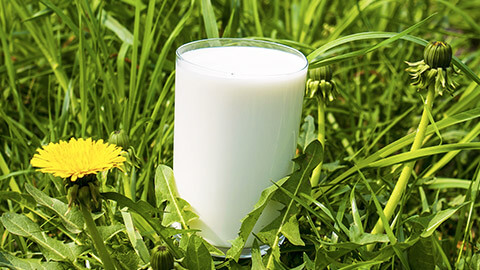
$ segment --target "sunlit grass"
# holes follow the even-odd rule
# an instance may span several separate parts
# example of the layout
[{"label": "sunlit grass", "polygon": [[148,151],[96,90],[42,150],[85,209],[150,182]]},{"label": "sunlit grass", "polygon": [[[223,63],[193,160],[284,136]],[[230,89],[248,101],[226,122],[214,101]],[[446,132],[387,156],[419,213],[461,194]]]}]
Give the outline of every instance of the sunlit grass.
[{"label": "sunlit grass", "polygon": [[[124,269],[147,269],[149,261],[147,252],[163,240],[177,258],[203,255],[202,250],[186,253],[187,242],[177,247],[172,236],[177,233],[161,226],[162,211],[169,202],[159,196],[159,179],[155,180],[158,164],[172,166],[174,124],[173,120],[175,49],[186,42],[211,37],[245,37],[275,41],[297,48],[309,57],[311,67],[327,64],[331,65],[339,96],[326,107],[325,150],[319,184],[308,194],[289,194],[287,190],[271,188],[288,195],[299,210],[297,218],[304,246],[295,246],[286,241],[265,256],[241,261],[214,259],[217,268],[250,269],[253,264],[258,270],[267,265],[275,269],[289,269],[304,264],[298,269],[348,269],[363,266],[375,269],[433,269],[434,264],[443,269],[474,269],[480,262],[477,230],[479,223],[477,195],[480,182],[478,144],[480,109],[478,36],[480,32],[478,9],[480,1],[314,1],[299,0],[289,1],[212,1],[205,0],[163,1],[10,0],[0,2],[1,85],[0,108],[0,208],[1,216],[0,266],[34,270],[41,262],[46,269],[84,267],[87,260],[95,268],[101,268],[96,252],[83,233],[83,224],[78,212],[72,211],[66,218],[61,215],[67,199],[61,180],[34,172],[29,161],[41,145],[75,137],[107,140],[112,131],[123,129],[129,135],[131,164],[125,172],[101,176],[104,195],[104,215],[96,221],[113,257],[120,261]],[[405,61],[414,62],[422,59],[424,45],[431,40],[447,41],[452,47],[455,55],[454,64],[461,73],[457,90],[453,95],[436,96],[421,153],[408,153],[422,112],[424,95],[411,86]],[[396,209],[391,228],[385,234],[369,235],[394,188],[404,162],[416,160],[406,192]],[[305,99],[299,153],[304,151],[311,138],[316,138],[317,109],[315,100]],[[29,225],[31,230],[23,233],[14,228]],[[63,256],[51,251],[57,247],[67,252]],[[375,249],[368,251],[367,244],[376,243]]]}]

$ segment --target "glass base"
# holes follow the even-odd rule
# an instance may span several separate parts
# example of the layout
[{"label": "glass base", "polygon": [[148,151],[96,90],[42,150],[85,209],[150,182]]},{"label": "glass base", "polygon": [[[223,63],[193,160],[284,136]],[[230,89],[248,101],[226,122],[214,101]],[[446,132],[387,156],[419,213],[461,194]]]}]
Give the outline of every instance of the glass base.
[{"label": "glass base", "polygon": [[[252,256],[251,252],[251,248],[244,248],[241,253],[239,258],[242,259],[250,259]],[[261,256],[264,256],[267,252],[269,250],[270,246],[266,245],[261,245],[259,248]],[[231,248],[221,247],[215,247],[226,255],[227,251]],[[176,229],[180,229],[181,227],[180,223],[176,222],[170,226]],[[282,234],[280,237],[278,246],[282,245],[285,239],[285,238]],[[176,240],[180,242],[181,237],[180,233],[173,236]],[[214,257],[219,258],[223,258],[227,257],[225,255],[211,254]]]},{"label": "glass base", "polygon": [[[251,248],[244,248],[241,253],[240,257],[238,258],[243,259],[250,259],[252,256],[251,252]],[[270,248],[270,246],[266,245],[261,245],[259,248],[261,257],[262,256],[264,256]],[[225,254],[229,249],[230,248],[220,247],[215,247],[217,248]],[[282,235],[281,234],[279,241],[279,246],[282,245],[285,239],[286,238]],[[217,254],[212,254],[213,257],[220,258],[225,258],[225,256],[215,255]]]},{"label": "glass base", "polygon": [[[250,259],[252,256],[251,252],[251,248],[244,248],[239,258],[242,259]],[[265,255],[270,247],[267,245],[263,245],[259,247],[261,256]],[[225,254],[229,249],[230,248],[219,247],[215,247],[217,248]],[[217,254],[212,254],[213,257],[220,258],[225,258],[225,256],[215,255]]]}]

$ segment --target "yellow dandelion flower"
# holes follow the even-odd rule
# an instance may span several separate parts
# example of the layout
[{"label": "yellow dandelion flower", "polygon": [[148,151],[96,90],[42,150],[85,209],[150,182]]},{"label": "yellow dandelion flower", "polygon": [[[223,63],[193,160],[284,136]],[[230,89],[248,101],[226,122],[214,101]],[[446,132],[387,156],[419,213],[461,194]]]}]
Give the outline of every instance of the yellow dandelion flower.
[{"label": "yellow dandelion flower", "polygon": [[70,177],[70,181],[74,182],[78,179],[90,174],[95,174],[102,171],[108,170],[115,167],[119,168],[126,159],[120,155],[122,150],[121,148],[112,144],[103,143],[103,140],[94,141],[90,138],[86,139],[78,139],[72,138],[69,142],[61,141],[58,143],[51,143],[36,150],[38,153],[34,155],[31,161],[31,165],[40,168],[38,170],[44,173],[49,173],[55,176],[65,178]]}]

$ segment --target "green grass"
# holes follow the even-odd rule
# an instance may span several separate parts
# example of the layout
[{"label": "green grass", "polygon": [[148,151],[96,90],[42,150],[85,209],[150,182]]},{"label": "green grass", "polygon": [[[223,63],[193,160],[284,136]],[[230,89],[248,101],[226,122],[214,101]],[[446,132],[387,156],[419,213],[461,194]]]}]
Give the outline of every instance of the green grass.
[{"label": "green grass", "polygon": [[[163,1],[11,0],[0,2],[0,86],[0,214],[0,267],[15,269],[84,269],[87,260],[94,270],[103,268],[88,235],[79,209],[66,214],[66,200],[62,180],[34,171],[29,162],[39,146],[73,137],[89,137],[106,140],[113,131],[123,129],[130,135],[131,159],[139,166],[128,166],[127,174],[113,173],[102,177],[104,216],[93,216],[108,249],[120,269],[146,269],[149,264],[149,253],[159,241],[164,241],[178,261],[176,266],[191,269],[266,269],[350,269],[476,269],[480,268],[479,216],[477,196],[479,190],[480,78],[479,35],[480,1],[454,1],[294,0],[290,1],[222,0]],[[187,223],[192,217],[186,204],[173,194],[165,193],[160,185],[171,184],[172,178],[160,178],[159,170],[169,171],[173,157],[175,49],[186,42],[216,36],[221,37],[243,37],[274,41],[297,48],[309,57],[310,67],[332,65],[339,96],[326,106],[325,149],[322,156],[316,143],[307,146],[316,135],[317,108],[315,99],[305,99],[298,152],[309,152],[313,157],[299,159],[301,173],[274,185],[264,192],[255,211],[258,215],[269,200],[280,200],[290,207],[282,214],[298,213],[293,220],[275,224],[278,233],[286,223],[293,232],[299,231],[299,239],[291,237],[261,258],[255,248],[253,260],[235,260],[241,247],[241,238],[226,260],[208,258],[215,249],[191,233],[162,226],[163,211],[168,204],[180,204],[174,218]],[[432,40],[443,40],[451,45],[455,55],[454,64],[461,74],[456,80],[459,84],[454,95],[436,96],[422,149],[409,152],[427,93],[412,87],[405,62],[422,60],[424,44]],[[384,234],[370,234],[392,192],[404,163],[414,160],[415,164],[406,190]],[[319,187],[305,187],[304,178],[320,159],[324,161]],[[268,243],[278,243],[280,234],[259,233],[259,238]],[[253,217],[244,223],[245,230],[256,221]],[[184,235],[178,246],[173,235]]]}]

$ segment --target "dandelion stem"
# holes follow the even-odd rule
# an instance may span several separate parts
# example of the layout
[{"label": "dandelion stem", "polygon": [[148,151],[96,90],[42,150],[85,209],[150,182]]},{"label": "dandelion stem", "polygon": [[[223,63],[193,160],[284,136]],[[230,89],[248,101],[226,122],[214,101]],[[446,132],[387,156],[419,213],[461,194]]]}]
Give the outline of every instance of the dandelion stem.
[{"label": "dandelion stem", "polygon": [[80,202],[79,206],[83,215],[85,222],[91,238],[98,253],[101,259],[105,270],[114,270],[116,269],[114,265],[113,261],[110,256],[98,231],[90,211],[87,206],[86,206],[81,203]]},{"label": "dandelion stem", "polygon": [[[324,98],[320,93],[316,98],[318,102],[317,111],[318,109],[318,133],[317,137],[322,146],[322,150],[325,149],[325,103]],[[314,170],[312,174],[311,181],[311,185],[312,187],[316,187],[318,185],[320,177],[322,165],[323,163],[323,158]]]},{"label": "dandelion stem", "polygon": [[[403,194],[406,188],[414,166],[416,161],[412,161],[405,164],[397,182],[384,210],[384,214],[387,220],[390,220],[394,213],[396,207],[400,201]],[[429,121],[428,116],[430,110],[431,110],[433,102],[435,95],[435,89],[434,85],[430,85],[428,89],[427,97],[424,104],[424,107],[420,122],[410,151],[414,151],[420,149],[422,145],[424,139],[427,126]],[[380,218],[379,218],[373,230],[372,229],[372,234],[377,234],[382,233],[384,229],[384,225]],[[368,246],[368,250],[372,250],[374,246],[373,244]]]}]

